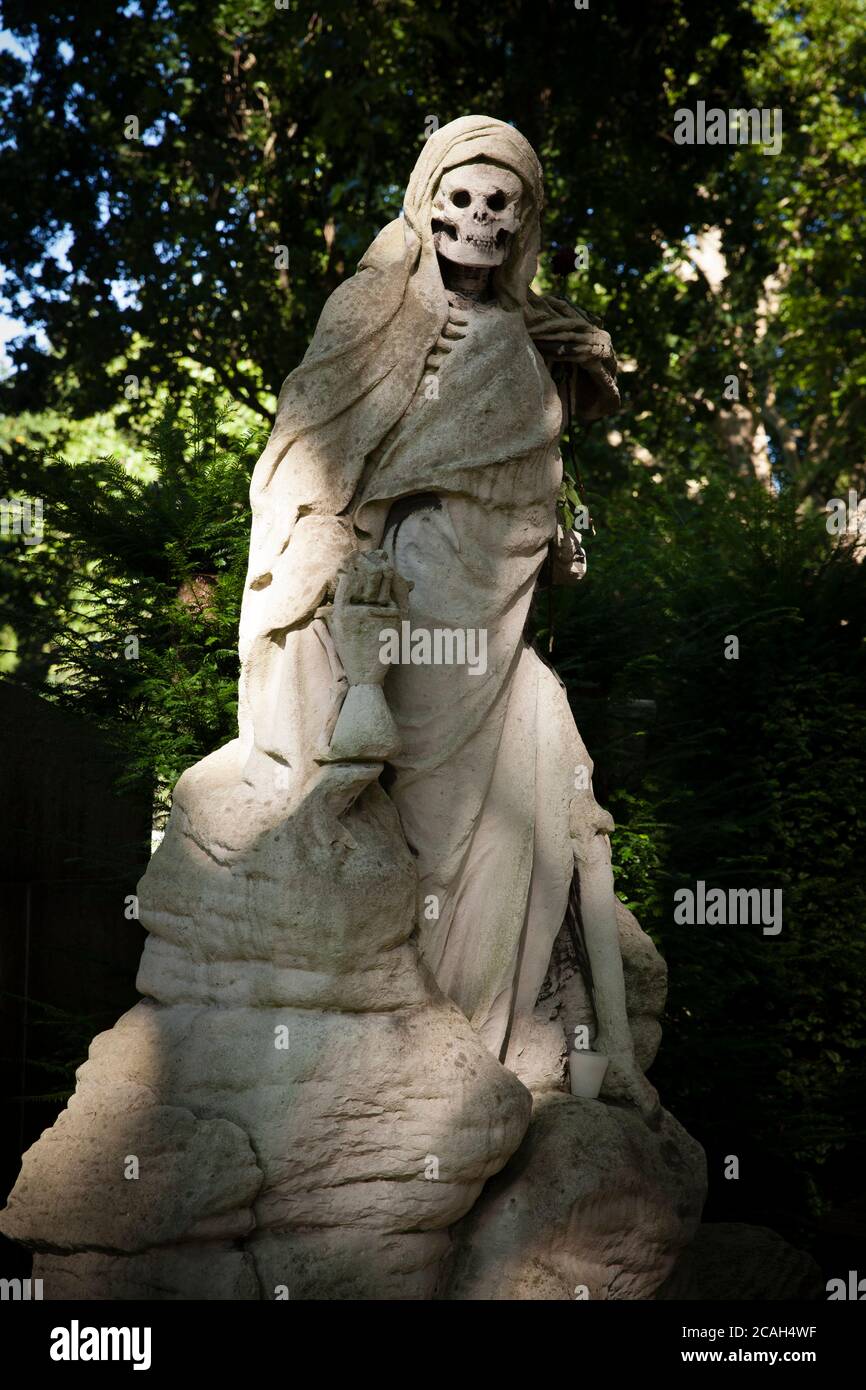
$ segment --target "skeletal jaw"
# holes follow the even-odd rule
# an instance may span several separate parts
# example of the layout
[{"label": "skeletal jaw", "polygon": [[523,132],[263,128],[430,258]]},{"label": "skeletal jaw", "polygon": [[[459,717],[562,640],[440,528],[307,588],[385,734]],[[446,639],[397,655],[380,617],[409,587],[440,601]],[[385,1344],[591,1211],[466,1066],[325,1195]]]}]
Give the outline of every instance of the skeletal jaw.
[{"label": "skeletal jaw", "polygon": [[[493,237],[486,237],[470,233],[466,233],[462,239],[462,245],[476,251],[480,252],[485,258],[500,250],[506,253],[510,239],[509,235],[503,228]],[[442,224],[440,229],[452,244],[458,243],[459,239],[457,229],[447,224]],[[452,258],[458,260],[457,255]]]},{"label": "skeletal jaw", "polygon": [[450,261],[467,266],[490,267],[502,264],[508,255],[511,239],[518,227],[522,187],[519,177],[510,171],[485,164],[471,164],[447,171],[441,181],[433,203],[432,231],[437,252]]}]

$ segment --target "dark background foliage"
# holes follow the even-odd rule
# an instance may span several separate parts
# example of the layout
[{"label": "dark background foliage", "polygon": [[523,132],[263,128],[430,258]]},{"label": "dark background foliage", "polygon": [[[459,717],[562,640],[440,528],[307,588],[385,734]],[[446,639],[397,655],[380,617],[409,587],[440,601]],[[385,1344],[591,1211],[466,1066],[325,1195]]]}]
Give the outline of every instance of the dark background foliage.
[{"label": "dark background foliage", "polygon": [[[181,769],[234,734],[235,637],[248,531],[247,481],[281,381],[303,354],[323,303],[399,204],[429,123],[479,110],[514,122],[539,148],[548,187],[542,284],[603,315],[622,361],[623,411],[573,440],[596,526],[585,584],[555,598],[553,654],[596,766],[597,791],[620,823],[614,842],[619,888],[668,958],[671,986],[664,1041],[653,1075],[669,1107],[708,1148],[711,1217],[767,1223],[832,1260],[863,1232],[864,928],[864,570],[856,538],[827,534],[826,502],[864,484],[866,328],[862,190],[866,25],[864,1],[619,0],[578,12],[567,0],[289,5],[262,0],[91,2],[76,6],[6,0],[2,15],[20,47],[0,54],[4,132],[0,148],[0,258],[9,310],[23,325],[1,393],[9,421],[0,434],[3,495],[42,496],[48,521],[42,546],[0,545],[10,677],[86,715],[122,748],[128,782],[156,786],[158,815]],[[713,886],[783,888],[783,932],[674,925],[673,892],[700,879]],[[674,111],[695,104],[781,108],[783,149],[674,144]],[[550,643],[547,601],[538,603],[539,643]],[[726,1155],[740,1156],[741,1180],[724,1180]],[[589,247],[589,269],[570,270],[576,245]],[[739,637],[739,660],[724,659],[727,635]],[[138,117],[141,139],[125,138],[128,116]]]}]

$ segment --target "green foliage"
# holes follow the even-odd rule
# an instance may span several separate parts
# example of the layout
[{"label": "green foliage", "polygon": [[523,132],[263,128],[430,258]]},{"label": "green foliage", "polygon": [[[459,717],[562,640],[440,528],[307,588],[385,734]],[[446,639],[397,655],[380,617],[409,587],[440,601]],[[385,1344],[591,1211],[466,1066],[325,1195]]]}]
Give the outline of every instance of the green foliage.
[{"label": "green foliage", "polygon": [[[16,573],[19,605],[31,602],[28,626],[31,646],[39,649],[49,669],[52,696],[79,709],[108,732],[124,751],[128,782],[156,783],[159,809],[164,811],[171,787],[187,765],[234,735],[237,691],[237,624],[246,565],[249,474],[262,438],[233,438],[224,431],[228,422],[212,396],[198,394],[189,407],[167,411],[145,442],[154,476],[150,482],[132,475],[114,458],[101,458],[82,468],[56,456],[21,451],[7,458],[5,486],[9,493],[43,496],[46,528],[44,545],[25,547],[18,539],[6,542],[3,570]],[[39,604],[39,587],[45,575],[50,575],[52,602]]]},{"label": "green foliage", "polygon": [[28,1069],[43,1076],[46,1082],[52,1081],[55,1086],[15,1098],[29,1103],[66,1102],[75,1090],[75,1071],[86,1061],[90,1043],[99,1033],[112,1026],[116,1020],[113,1012],[76,1013],[32,998],[25,999],[8,991],[0,991],[0,999],[14,1005],[26,1004],[28,1015],[28,1031],[30,1050],[27,1060]]},{"label": "green foliage", "polygon": [[612,843],[612,865],[618,896],[633,911],[642,916],[645,929],[652,931],[652,920],[659,916],[660,874],[664,864],[665,827],[658,820],[656,808],[652,801],[620,788],[613,791],[608,800],[608,808],[617,820],[617,831]]},{"label": "green foliage", "polygon": [[[503,0],[495,7],[458,0],[393,0],[357,7],[338,0],[277,10],[272,0],[137,0],[92,0],[85,6],[5,0],[4,21],[33,56],[29,63],[0,53],[6,141],[0,153],[0,256],[17,316],[44,330],[54,352],[46,355],[28,338],[13,353],[21,370],[9,385],[10,409],[40,410],[48,400],[84,416],[118,405],[128,371],[142,378],[142,397],[123,406],[135,413],[160,386],[186,390],[190,358],[237,401],[268,418],[271,396],[305,350],[323,301],[356,264],[383,223],[398,213],[407,176],[434,118],[441,124],[474,110],[512,121],[534,142],[546,166],[551,209],[548,239],[555,245],[592,244],[591,274],[581,278],[580,295],[615,305],[620,349],[657,362],[659,341],[641,285],[658,260],[658,238],[680,239],[684,222],[698,222],[703,205],[697,190],[726,159],[721,149],[671,145],[672,103],[688,90],[695,64],[706,96],[738,91],[745,53],[760,53],[763,33],[747,6],[727,0],[575,9],[570,3]],[[127,115],[138,118],[141,139],[126,138]],[[276,264],[280,245],[289,251],[288,269]]]},{"label": "green foliage", "polygon": [[[716,1156],[737,1152],[762,1173],[761,1208],[788,1229],[828,1199],[823,1166],[848,1145],[848,1166],[833,1170],[852,1195],[860,1177],[851,1155],[863,1152],[862,1094],[866,1077],[866,1002],[857,984],[866,969],[866,872],[862,851],[866,829],[866,573],[850,546],[835,544],[821,523],[799,517],[792,492],[773,498],[752,482],[732,488],[720,479],[689,500],[642,479],[635,492],[593,507],[601,522],[585,585],[558,615],[557,644],[579,726],[600,770],[600,791],[622,823],[613,841],[621,892],[668,959],[671,984],[664,1042],[655,1078],[676,1112]],[[672,893],[700,879],[709,886],[782,888],[784,919],[781,935],[765,936],[755,927],[676,926]],[[656,702],[644,728],[625,735],[613,711],[637,698]],[[725,638],[739,636],[739,660],[725,660]],[[721,1201],[742,1219],[742,1205],[725,1192]]]}]

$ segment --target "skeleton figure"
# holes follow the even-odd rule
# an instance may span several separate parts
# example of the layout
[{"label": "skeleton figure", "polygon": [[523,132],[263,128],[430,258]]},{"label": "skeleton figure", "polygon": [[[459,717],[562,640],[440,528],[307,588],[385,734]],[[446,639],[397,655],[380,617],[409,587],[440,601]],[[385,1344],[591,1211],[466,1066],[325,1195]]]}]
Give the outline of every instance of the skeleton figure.
[{"label": "skeleton figure", "polygon": [[[437,980],[504,1064],[518,1069],[553,946],[567,912],[581,914],[597,1019],[596,1050],[611,1057],[604,1090],[654,1117],[658,1099],[636,1064],[626,1011],[608,836],[613,821],[596,803],[586,773],[592,768],[557,676],[523,640],[529,602],[552,541],[555,573],[573,582],[586,566],[578,537],[557,534],[562,402],[545,363],[565,363],[572,408],[584,419],[605,415],[619,403],[609,336],[564,301],[533,295],[543,194],[540,167],[528,143],[510,125],[468,116],[439,130],[427,143],[412,175],[401,216],[381,233],[352,277],[328,301],[307,358],[283,385],[274,430],[253,478],[254,527],[241,630],[242,677],[240,723],[251,761],[277,759],[302,783],[320,761],[336,754],[379,760],[419,874],[418,946]],[[348,668],[371,665],[358,652],[375,629],[406,620],[413,631],[484,632],[488,660],[483,674],[458,665],[398,664],[356,685]],[[363,701],[374,737],[353,746]]]},{"label": "skeleton figure", "polygon": [[[445,286],[469,299],[483,299],[489,286],[491,268],[502,264],[507,258],[520,218],[522,190],[521,180],[509,170],[479,162],[446,172],[433,201],[432,232]],[[545,344],[556,363],[572,362],[591,371],[596,362],[604,363],[603,372],[607,378],[613,352],[609,335],[587,323],[569,344]],[[573,585],[586,575],[587,562],[580,532],[575,529],[567,532],[558,524],[551,557],[553,582],[562,585]]]},{"label": "skeleton figure", "polygon": [[476,268],[486,268],[501,265],[507,256],[512,238],[518,227],[522,186],[519,178],[509,170],[500,170],[484,164],[475,164],[448,171],[443,177],[433,202],[434,214],[432,225],[436,252],[451,262]]}]

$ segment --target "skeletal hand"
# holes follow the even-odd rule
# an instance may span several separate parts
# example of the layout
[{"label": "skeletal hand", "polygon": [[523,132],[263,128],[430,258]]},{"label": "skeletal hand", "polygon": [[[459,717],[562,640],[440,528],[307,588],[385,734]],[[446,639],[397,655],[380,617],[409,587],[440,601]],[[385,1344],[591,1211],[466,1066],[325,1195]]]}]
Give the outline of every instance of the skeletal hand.
[{"label": "skeletal hand", "polygon": [[395,573],[383,550],[355,553],[339,570],[335,580],[334,605],[338,607],[345,605],[367,605],[375,607],[387,608],[392,605],[392,587],[403,583]]},{"label": "skeletal hand", "polygon": [[382,550],[354,554],[341,568],[335,577],[333,603],[322,611],[350,684],[380,684],[387,670],[379,660],[381,630],[399,623],[407,614],[410,585],[397,574]]},{"label": "skeletal hand", "polygon": [[589,323],[581,323],[573,331],[573,337],[557,346],[553,360],[573,362],[589,370],[609,370],[611,361],[614,357],[612,342],[609,334],[604,330]]}]

